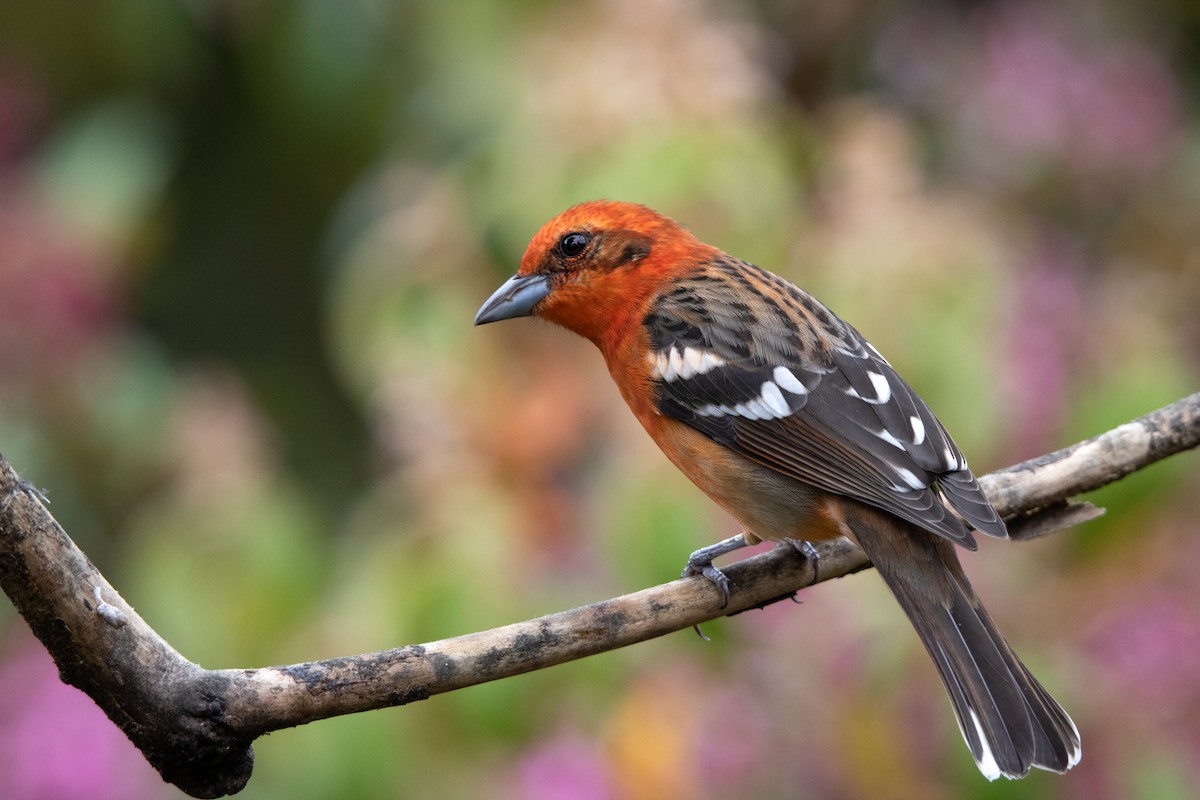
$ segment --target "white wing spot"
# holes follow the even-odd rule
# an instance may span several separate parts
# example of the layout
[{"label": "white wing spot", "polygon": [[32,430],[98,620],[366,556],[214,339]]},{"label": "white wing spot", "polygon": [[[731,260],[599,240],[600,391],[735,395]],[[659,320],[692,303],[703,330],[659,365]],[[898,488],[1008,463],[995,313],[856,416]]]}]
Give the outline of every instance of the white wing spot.
[{"label": "white wing spot", "polygon": [[737,404],[734,408],[734,413],[745,418],[754,420],[762,418],[756,408],[756,400],[750,400]]},{"label": "white wing spot", "polygon": [[890,365],[886,358],[869,342],[864,342],[868,350],[872,353],[884,363]]},{"label": "white wing spot", "polygon": [[915,415],[910,417],[910,423],[913,433],[913,438],[912,442],[914,446],[918,446],[922,444],[925,438],[925,427],[923,422],[919,416]]},{"label": "white wing spot", "polygon": [[679,379],[686,379],[709,372],[727,363],[723,358],[711,352],[687,346],[682,352],[675,346],[668,350],[651,353],[648,357],[652,372],[652,377],[669,382]]},{"label": "white wing spot", "polygon": [[671,366],[669,354],[665,352],[658,352],[653,371],[654,376],[662,380],[669,382],[675,379],[676,375]]},{"label": "white wing spot", "polygon": [[778,386],[774,383],[767,381],[762,384],[761,391],[761,397],[768,409],[774,412],[773,416],[780,418],[791,415],[791,409],[784,397]]},{"label": "white wing spot", "polygon": [[882,374],[874,372],[866,372],[876,393],[876,400],[866,400],[872,404],[882,404],[887,403],[891,396],[891,387],[886,377]]},{"label": "white wing spot", "polygon": [[780,366],[775,368],[773,375],[774,380],[778,387],[793,394],[800,395],[808,394],[808,390],[805,386],[794,374],[790,369],[784,366]]},{"label": "white wing spot", "polygon": [[684,368],[680,373],[681,377],[688,378],[698,375],[707,373],[728,363],[723,358],[709,351],[689,347],[684,350],[683,356]]},{"label": "white wing spot", "polygon": [[867,403],[874,405],[886,404],[891,397],[891,388],[886,377],[882,374],[868,371],[867,375],[871,382],[876,395],[876,397],[872,398],[864,397],[852,386],[844,391],[849,396],[856,399],[860,399]]},{"label": "white wing spot", "polygon": [[704,374],[717,368],[723,366],[727,363],[725,359],[714,353],[707,351],[702,351],[701,364],[699,369],[697,370],[698,374]]},{"label": "white wing spot", "polygon": [[759,419],[768,420],[776,417],[775,413],[769,408],[763,397],[760,396],[747,401],[747,405],[753,408]]},{"label": "white wing spot", "polygon": [[957,456],[954,453],[951,447],[947,446],[944,451],[943,456],[948,470],[957,470],[963,468],[965,465],[961,463]]},{"label": "white wing spot", "polygon": [[673,374],[672,378],[667,378],[672,381],[675,377],[685,377],[685,367],[682,356],[678,348],[672,347],[669,353],[669,357],[670,367]]},{"label": "white wing spot", "polygon": [[902,467],[893,467],[896,473],[910,488],[919,490],[927,488],[927,484],[921,480],[909,469]]},{"label": "white wing spot", "polygon": [[684,369],[680,376],[685,379],[701,372],[702,352],[696,348],[686,347],[683,352],[683,357]]},{"label": "white wing spot", "polygon": [[752,420],[767,420],[784,418],[792,414],[792,409],[778,386],[769,380],[762,384],[759,396],[748,399],[734,406],[710,404],[695,409],[696,415],[708,417],[733,415]]},{"label": "white wing spot", "polygon": [[905,450],[905,445],[889,431],[885,429],[875,433],[876,436],[891,445],[901,450]]}]

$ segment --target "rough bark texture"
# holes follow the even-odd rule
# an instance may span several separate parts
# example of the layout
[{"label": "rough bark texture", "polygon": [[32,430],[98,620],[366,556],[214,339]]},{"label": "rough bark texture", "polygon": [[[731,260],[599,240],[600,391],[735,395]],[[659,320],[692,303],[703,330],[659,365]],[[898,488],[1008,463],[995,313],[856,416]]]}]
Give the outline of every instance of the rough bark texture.
[{"label": "rough bark texture", "polygon": [[[88,693],[168,781],[197,798],[237,793],[249,779],[253,764],[252,741],[264,733],[342,714],[405,704],[441,693],[542,668],[621,647],[791,596],[813,580],[812,569],[793,548],[780,548],[745,560],[725,569],[733,587],[728,607],[721,608],[719,592],[704,579],[688,578],[546,617],[454,638],[378,652],[295,665],[239,670],[206,670],[185,659],[147,625],[102,576],[45,509],[37,490],[22,480],[0,456],[0,584],[54,658],[64,681]],[[1043,535],[1093,517],[1101,511],[1067,498],[1105,485],[1162,458],[1200,445],[1200,393],[1086,441],[981,478],[981,482],[1017,539]],[[869,566],[862,552],[844,539],[820,544],[820,581],[838,577]]]}]

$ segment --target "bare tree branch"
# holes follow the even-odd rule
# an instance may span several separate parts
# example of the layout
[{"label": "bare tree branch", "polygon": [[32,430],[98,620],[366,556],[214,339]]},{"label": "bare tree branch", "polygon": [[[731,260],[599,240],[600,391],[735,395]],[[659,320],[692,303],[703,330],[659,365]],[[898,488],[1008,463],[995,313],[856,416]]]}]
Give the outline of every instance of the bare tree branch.
[{"label": "bare tree branch", "polygon": [[[55,659],[63,680],[88,693],[167,780],[195,797],[214,797],[238,792],[248,781],[253,767],[252,741],[264,733],[334,716],[407,703],[468,686],[531,671],[621,647],[791,596],[814,579],[809,565],[789,547],[749,558],[725,569],[733,587],[729,605],[721,609],[719,592],[704,579],[684,579],[553,615],[454,638],[350,657],[258,669],[205,670],[177,653],[120,597],[46,510],[36,489],[24,482],[0,456],[0,584]],[[985,489],[1018,537],[1041,535],[1092,517],[1100,511],[1067,498],[1098,488],[1168,456],[1200,445],[1200,394],[1195,394],[1097,437],[981,478]],[[821,581],[868,567],[864,553],[844,539],[819,544]]]}]

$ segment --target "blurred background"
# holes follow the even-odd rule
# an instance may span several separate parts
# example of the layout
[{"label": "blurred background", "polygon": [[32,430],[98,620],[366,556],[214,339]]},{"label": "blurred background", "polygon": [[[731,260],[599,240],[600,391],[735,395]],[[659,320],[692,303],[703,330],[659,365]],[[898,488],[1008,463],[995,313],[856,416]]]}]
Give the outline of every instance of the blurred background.
[{"label": "blurred background", "polygon": [[[536,227],[573,202],[602,197],[645,202],[681,220],[707,241],[794,279],[863,330],[935,408],[981,473],[1106,430],[1200,388],[1200,5],[1168,0],[948,2],[640,0],[423,2],[46,0],[0,4],[0,452],[48,494],[53,513],[132,604],[182,653],[206,667],[249,667],[329,657],[449,637],[579,605],[675,578],[691,550],[737,530],[673,469],[635,425],[591,346],[551,327],[522,320],[474,330],[475,309],[514,268]],[[611,654],[399,708],[309,725],[261,739],[246,798],[528,798],[532,800],[691,798],[1190,798],[1200,793],[1200,485],[1195,454],[1137,473],[1093,498],[1109,514],[1080,529],[1032,543],[985,542],[966,564],[1002,630],[1083,730],[1085,759],[1071,774],[989,784],[976,772],[927,657],[877,578],[869,572],[818,586],[791,602],[704,626],[711,643],[685,632]],[[178,798],[82,693],[67,687],[9,603],[0,603],[0,797]]]}]

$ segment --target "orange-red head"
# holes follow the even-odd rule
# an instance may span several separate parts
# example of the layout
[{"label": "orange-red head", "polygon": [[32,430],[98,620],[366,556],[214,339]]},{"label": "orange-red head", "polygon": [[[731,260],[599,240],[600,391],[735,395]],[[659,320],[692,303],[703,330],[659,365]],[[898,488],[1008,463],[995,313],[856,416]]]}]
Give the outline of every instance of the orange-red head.
[{"label": "orange-red head", "polygon": [[607,354],[642,315],[645,306],[664,282],[715,252],[671,219],[642,205],[611,201],[593,201],[574,206],[547,222],[531,240],[516,275],[503,284],[481,308],[475,319],[476,325],[522,316],[536,316],[558,324],[592,340]]}]

